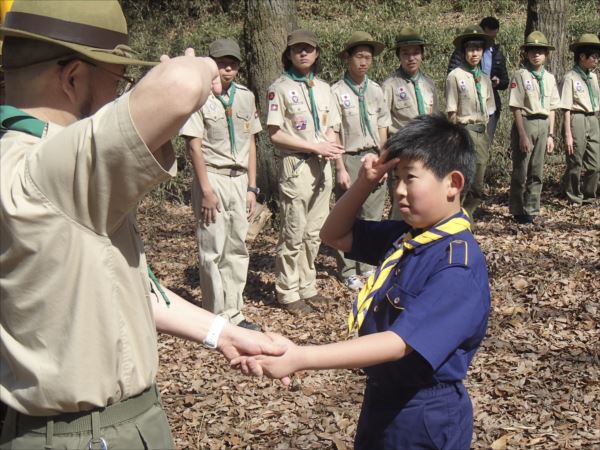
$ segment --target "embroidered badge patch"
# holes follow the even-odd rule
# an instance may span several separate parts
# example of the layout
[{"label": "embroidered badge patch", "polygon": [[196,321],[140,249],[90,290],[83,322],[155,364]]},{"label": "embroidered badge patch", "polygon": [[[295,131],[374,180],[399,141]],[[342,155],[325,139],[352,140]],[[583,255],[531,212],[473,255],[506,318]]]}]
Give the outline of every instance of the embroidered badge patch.
[{"label": "embroidered badge patch", "polygon": [[297,103],[299,102],[299,98],[298,93],[294,90],[290,90],[289,93],[290,98],[293,103]]},{"label": "embroidered badge patch", "polygon": [[575,86],[577,92],[581,92],[583,91],[583,87],[581,82],[580,81],[576,81]]},{"label": "embroidered badge patch", "polygon": [[342,103],[345,108],[349,108],[351,105],[351,100],[349,94],[345,93],[341,96]]},{"label": "embroidered badge patch", "polygon": [[529,91],[533,90],[533,86],[531,80],[527,79],[529,80],[525,80],[525,88],[528,92]]},{"label": "embroidered badge patch", "polygon": [[517,87],[517,83],[514,81],[512,81],[511,84],[511,88],[513,89]]},{"label": "embroidered badge patch", "polygon": [[275,97],[275,93],[273,91],[269,91],[267,94],[267,98],[269,101],[274,99]]},{"label": "embroidered badge patch", "polygon": [[294,120],[294,126],[296,130],[301,131],[306,130],[307,126],[307,120],[305,117],[301,116],[297,116]]},{"label": "embroidered badge patch", "polygon": [[244,131],[245,133],[249,133],[251,128],[251,123],[249,121],[245,121],[247,122],[244,122]]},{"label": "embroidered badge patch", "polygon": [[398,94],[400,98],[400,99],[404,100],[407,99],[408,95],[404,88],[403,87],[399,87],[398,90]]},{"label": "embroidered badge patch", "polygon": [[467,88],[465,80],[460,80],[459,83],[459,88],[461,92],[465,92]]},{"label": "embroidered badge patch", "polygon": [[273,111],[278,111],[278,105],[273,103],[272,105],[271,103],[270,110]]}]

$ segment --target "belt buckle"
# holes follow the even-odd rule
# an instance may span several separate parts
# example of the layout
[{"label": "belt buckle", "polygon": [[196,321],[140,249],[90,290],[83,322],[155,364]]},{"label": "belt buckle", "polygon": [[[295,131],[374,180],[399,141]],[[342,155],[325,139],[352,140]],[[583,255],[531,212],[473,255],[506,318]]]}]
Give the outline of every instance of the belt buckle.
[{"label": "belt buckle", "polygon": [[99,449],[102,450],[108,450],[109,448],[107,441],[102,437],[101,437],[97,439],[92,438],[88,441],[87,448],[89,450],[94,450],[96,449],[95,444],[99,444]]}]

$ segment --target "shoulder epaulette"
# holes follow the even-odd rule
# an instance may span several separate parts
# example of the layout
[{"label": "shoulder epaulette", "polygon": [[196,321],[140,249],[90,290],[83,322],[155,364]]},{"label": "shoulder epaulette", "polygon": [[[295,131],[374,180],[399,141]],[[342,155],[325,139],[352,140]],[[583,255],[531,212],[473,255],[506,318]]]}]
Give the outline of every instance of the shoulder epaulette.
[{"label": "shoulder epaulette", "polygon": [[449,261],[448,261],[450,265],[458,265],[467,266],[469,261],[468,258],[468,242],[464,240],[454,240],[450,242],[448,249]]}]

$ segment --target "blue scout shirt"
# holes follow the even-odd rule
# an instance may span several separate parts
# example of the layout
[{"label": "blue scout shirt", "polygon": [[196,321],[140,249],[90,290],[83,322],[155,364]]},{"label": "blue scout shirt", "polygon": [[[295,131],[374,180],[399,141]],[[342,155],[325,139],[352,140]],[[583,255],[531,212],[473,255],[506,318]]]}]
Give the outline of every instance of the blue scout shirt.
[{"label": "blue scout shirt", "polygon": [[[360,335],[386,331],[393,331],[415,350],[402,359],[369,367],[364,369],[370,380],[383,387],[388,386],[398,389],[412,389],[460,381],[465,378],[470,363],[478,347],[485,335],[490,306],[490,293],[485,259],[472,234],[467,230],[405,252],[397,267],[375,296],[360,331]],[[410,230],[409,224],[399,221],[387,221],[377,222],[357,220],[353,228],[353,242],[351,251],[345,255],[349,258],[377,266],[402,243],[402,236]]]}]

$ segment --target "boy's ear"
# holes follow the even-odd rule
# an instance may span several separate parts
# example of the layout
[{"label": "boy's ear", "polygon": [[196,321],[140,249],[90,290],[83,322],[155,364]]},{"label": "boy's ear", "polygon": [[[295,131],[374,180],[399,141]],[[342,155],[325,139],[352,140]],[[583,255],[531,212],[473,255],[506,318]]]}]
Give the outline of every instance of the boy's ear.
[{"label": "boy's ear", "polygon": [[452,171],[448,176],[448,189],[447,194],[449,199],[452,199],[458,196],[459,197],[465,186],[465,182],[464,175],[459,171]]}]

